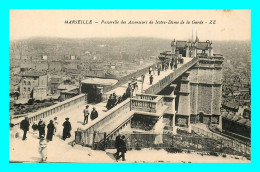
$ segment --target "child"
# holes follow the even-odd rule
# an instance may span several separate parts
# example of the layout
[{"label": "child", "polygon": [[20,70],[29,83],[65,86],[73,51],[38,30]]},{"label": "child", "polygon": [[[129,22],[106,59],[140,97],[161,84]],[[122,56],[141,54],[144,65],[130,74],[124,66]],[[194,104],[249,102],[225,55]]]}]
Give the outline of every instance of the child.
[{"label": "child", "polygon": [[47,143],[44,137],[44,135],[42,135],[39,142],[39,151],[41,155],[42,161],[43,162],[45,162],[47,159]]},{"label": "child", "polygon": [[58,124],[57,117],[54,117],[54,123],[53,121],[54,125],[54,136],[57,131]]},{"label": "child", "polygon": [[33,135],[36,134],[36,129],[37,131],[38,127],[37,125],[34,121],[32,127],[33,131]]}]

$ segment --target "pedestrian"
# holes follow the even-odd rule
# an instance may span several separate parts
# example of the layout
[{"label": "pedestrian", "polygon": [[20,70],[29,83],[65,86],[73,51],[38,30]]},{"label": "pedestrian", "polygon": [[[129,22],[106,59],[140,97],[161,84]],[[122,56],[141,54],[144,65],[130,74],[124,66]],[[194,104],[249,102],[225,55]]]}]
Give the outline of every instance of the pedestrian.
[{"label": "pedestrian", "polygon": [[168,69],[168,65],[169,64],[165,63],[165,71],[169,70]]},{"label": "pedestrian", "polygon": [[55,127],[53,123],[53,120],[50,120],[49,124],[47,126],[47,138],[46,136],[47,141],[52,141],[53,135],[54,135],[54,131]]},{"label": "pedestrian", "polygon": [[41,119],[40,120],[38,124],[39,138],[39,140],[41,136],[44,135],[45,137],[45,126],[46,126],[44,121]]},{"label": "pedestrian", "polygon": [[66,138],[70,138],[71,136],[70,132],[72,128],[71,125],[70,121],[69,123],[69,118],[65,118],[66,121],[63,123],[63,128],[64,126],[63,131],[63,139],[65,142]]},{"label": "pedestrian", "polygon": [[95,108],[94,106],[93,109],[91,113],[91,117],[90,115],[91,120],[93,120],[97,118],[98,117],[98,113]]},{"label": "pedestrian", "polygon": [[116,103],[118,99],[118,97],[115,92],[114,92],[112,96],[113,100],[113,107],[116,106]]},{"label": "pedestrian", "polygon": [[127,150],[125,140],[125,136],[123,135],[119,140],[119,144],[118,142],[119,146],[119,150],[121,154],[120,155],[117,159],[118,161],[122,156],[122,161],[123,161],[127,160],[125,158],[125,154]]},{"label": "pedestrian", "polygon": [[122,102],[122,98],[123,97],[119,96],[117,102],[117,104],[120,104]]},{"label": "pedestrian", "polygon": [[39,151],[41,155],[41,161],[44,162],[47,160],[47,143],[43,134],[41,137],[40,135],[39,147]]},{"label": "pedestrian", "polygon": [[157,70],[158,72],[158,77],[160,74],[161,68],[159,66]]},{"label": "pedestrian", "polygon": [[144,82],[145,76],[146,75],[141,75],[142,82]]},{"label": "pedestrian", "polygon": [[114,92],[111,97],[111,108],[113,108],[116,104],[117,100],[117,96]]},{"label": "pedestrian", "polygon": [[57,117],[54,117],[54,136],[57,131],[58,125]]},{"label": "pedestrian", "polygon": [[89,105],[86,105],[86,107],[83,111],[84,115],[84,122],[83,123],[84,125],[88,123],[89,109],[88,111]]},{"label": "pedestrian", "polygon": [[162,62],[162,71],[166,70],[165,69],[164,62]]},{"label": "pedestrian", "polygon": [[131,95],[131,85],[132,84],[128,83],[128,86],[126,90],[126,98],[129,98]]},{"label": "pedestrian", "polygon": [[120,151],[119,149],[119,145],[121,137],[120,133],[116,138],[115,141],[115,147],[117,150],[115,154],[114,155],[115,158],[118,159]]},{"label": "pedestrian", "polygon": [[150,85],[152,85],[153,81],[153,76],[151,74],[150,79]]},{"label": "pedestrian", "polygon": [[152,67],[149,67],[149,75],[151,75],[152,69]]},{"label": "pedestrian", "polygon": [[23,132],[23,136],[22,140],[26,140],[27,138],[26,134],[27,136],[27,131],[29,131],[29,126],[30,126],[28,117],[25,117],[24,120],[21,121],[20,125],[20,129],[22,129],[24,133]]},{"label": "pedestrian", "polygon": [[108,109],[106,110],[110,110],[111,109],[112,99],[112,95],[111,93],[107,102],[106,108]]},{"label": "pedestrian", "polygon": [[127,98],[126,93],[124,93],[122,97],[122,101],[126,100]]},{"label": "pedestrian", "polygon": [[32,127],[33,131],[33,135],[36,134],[36,129],[37,131],[38,127],[37,125],[34,121]]},{"label": "pedestrian", "polygon": [[173,68],[173,60],[171,60],[170,65],[171,71]]},{"label": "pedestrian", "polygon": [[135,90],[138,91],[138,84],[135,85]]}]

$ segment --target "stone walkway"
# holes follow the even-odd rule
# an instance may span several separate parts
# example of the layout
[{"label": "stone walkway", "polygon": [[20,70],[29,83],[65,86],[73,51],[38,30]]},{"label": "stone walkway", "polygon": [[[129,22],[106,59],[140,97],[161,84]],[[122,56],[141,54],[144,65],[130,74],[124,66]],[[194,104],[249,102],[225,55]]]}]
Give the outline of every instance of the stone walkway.
[{"label": "stone walkway", "polygon": [[[99,114],[98,118],[92,121],[91,122],[90,118],[88,124],[83,125],[84,116],[83,111],[85,107],[85,103],[79,104],[74,106],[68,110],[59,112],[56,114],[47,117],[43,119],[47,126],[50,120],[53,120],[55,116],[57,116],[59,125],[58,126],[58,130],[53,142],[49,142],[50,148],[49,150],[55,150],[50,152],[50,159],[53,161],[55,160],[51,158],[57,156],[53,154],[59,155],[61,153],[71,155],[67,152],[73,148],[68,144],[73,141],[75,137],[75,132],[78,128],[85,129],[95,123],[106,114],[106,102],[102,102],[97,104],[89,104],[89,108],[90,114],[94,106]],[[10,160],[14,161],[18,160],[31,161],[38,161],[39,157],[37,149],[39,140],[37,134],[33,134],[30,125],[30,130],[28,134],[28,138],[25,142],[20,139],[13,138],[16,132],[20,132],[20,136],[22,135],[22,131],[16,127],[12,129],[11,133],[10,142]],[[63,127],[62,124],[68,116],[69,116],[72,127],[71,137],[65,141],[61,139]],[[153,83],[157,82],[174,71],[170,69],[166,71],[161,71],[160,76],[157,76],[157,72],[155,71],[154,79]],[[127,83],[111,91],[111,93],[115,92],[118,96],[123,95],[126,89],[128,84]],[[144,90],[148,89],[151,85],[150,84],[148,71],[146,73],[143,88]],[[138,82],[138,89],[137,93],[141,93],[141,82]],[[184,64],[192,59],[190,58],[184,58]],[[179,68],[183,64],[179,64],[178,67]],[[142,79],[139,76],[138,80]],[[46,130],[47,133],[47,127]]]}]

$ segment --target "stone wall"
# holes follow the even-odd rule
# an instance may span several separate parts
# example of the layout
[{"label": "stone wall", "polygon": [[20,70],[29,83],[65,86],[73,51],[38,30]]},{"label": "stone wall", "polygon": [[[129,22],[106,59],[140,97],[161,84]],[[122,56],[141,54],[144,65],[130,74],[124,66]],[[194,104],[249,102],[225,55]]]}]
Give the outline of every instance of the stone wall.
[{"label": "stone wall", "polygon": [[190,87],[190,109],[191,109],[190,113],[193,114],[197,114],[198,112],[197,108],[198,104],[198,84],[191,84]]},{"label": "stone wall", "polygon": [[198,94],[199,94],[198,99],[198,112],[196,113],[203,112],[205,114],[211,114],[211,109],[212,93],[212,86],[210,85],[206,85],[202,84],[204,85],[199,84],[198,89],[199,89]]},{"label": "stone wall", "polygon": [[212,114],[218,114],[220,113],[221,101],[222,96],[221,92],[222,94],[222,89],[221,85],[214,85],[212,86],[213,88],[213,93],[212,97],[213,95],[212,104]]}]

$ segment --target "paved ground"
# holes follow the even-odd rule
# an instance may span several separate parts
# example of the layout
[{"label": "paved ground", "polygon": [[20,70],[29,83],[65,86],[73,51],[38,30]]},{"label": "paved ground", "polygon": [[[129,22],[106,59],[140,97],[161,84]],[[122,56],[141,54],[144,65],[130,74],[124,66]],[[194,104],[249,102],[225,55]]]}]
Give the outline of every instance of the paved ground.
[{"label": "paved ground", "polygon": [[[52,142],[48,142],[47,147],[47,162],[89,162],[87,163],[96,162],[102,162],[109,163],[118,162],[114,159],[113,154],[117,151],[113,149],[109,149],[105,151],[101,151],[93,150],[87,147],[83,147],[79,145],[71,146],[70,143],[73,139],[69,139],[65,141],[59,138],[61,134],[59,130]],[[224,158],[220,156],[216,157],[215,156],[201,155],[197,153],[169,153],[162,149],[160,150],[143,149],[141,150],[134,150],[126,152],[126,163],[133,162],[169,162],[186,163],[190,162],[194,163],[199,162],[205,162],[212,163],[210,162],[233,163],[249,163],[250,161],[245,158],[241,157],[228,156]],[[41,158],[38,151],[39,145],[39,141],[37,138],[37,134],[34,135],[30,132],[26,141],[22,141],[21,138],[14,138],[10,139],[10,162],[39,162]],[[124,161],[118,160],[119,163]]]}]

